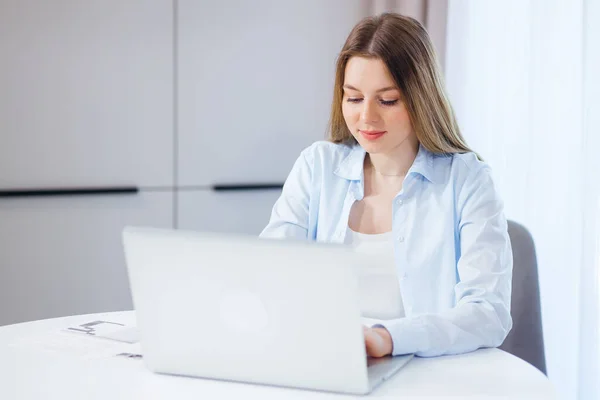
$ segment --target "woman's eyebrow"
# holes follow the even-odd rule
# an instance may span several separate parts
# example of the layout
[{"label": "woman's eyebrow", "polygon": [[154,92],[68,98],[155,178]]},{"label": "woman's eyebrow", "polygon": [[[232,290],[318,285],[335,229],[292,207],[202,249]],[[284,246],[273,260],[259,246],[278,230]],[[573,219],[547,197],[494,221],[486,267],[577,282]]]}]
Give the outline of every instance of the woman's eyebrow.
[{"label": "woman's eyebrow", "polygon": [[[393,86],[389,86],[377,90],[376,93],[386,92],[387,91],[394,90],[398,90],[397,87]],[[343,88],[360,92],[360,90],[351,85],[346,84],[342,86],[344,87]]]}]

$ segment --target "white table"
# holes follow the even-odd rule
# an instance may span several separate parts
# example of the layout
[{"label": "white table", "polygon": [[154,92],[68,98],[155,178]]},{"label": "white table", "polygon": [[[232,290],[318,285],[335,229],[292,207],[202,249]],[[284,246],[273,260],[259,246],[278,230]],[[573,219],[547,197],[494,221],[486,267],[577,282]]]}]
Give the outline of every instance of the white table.
[{"label": "white table", "polygon": [[[141,359],[115,356],[118,352],[139,352],[139,344],[130,344],[62,332],[62,329],[96,320],[104,320],[136,325],[134,312],[119,312],[59,318],[0,327],[0,399],[103,399],[192,399],[197,400],[220,399],[340,399],[361,397],[320,392],[154,374],[146,369]],[[555,399],[554,390],[546,377],[536,369],[525,362],[498,349],[484,349],[464,355],[433,358],[416,358],[390,380],[384,383],[369,396],[379,398],[422,399],[425,395],[429,398],[458,398],[480,399],[487,398],[524,399]]]}]

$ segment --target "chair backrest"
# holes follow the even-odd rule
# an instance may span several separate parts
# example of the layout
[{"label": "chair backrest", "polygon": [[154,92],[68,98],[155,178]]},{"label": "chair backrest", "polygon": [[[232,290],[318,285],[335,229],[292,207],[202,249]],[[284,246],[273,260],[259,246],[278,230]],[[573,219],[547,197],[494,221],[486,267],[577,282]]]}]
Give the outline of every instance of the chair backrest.
[{"label": "chair backrest", "polygon": [[513,221],[508,221],[508,232],[511,240],[513,256],[513,270],[511,308],[511,313],[513,320],[513,328],[500,348],[528,362],[546,374],[546,367],[542,326],[537,260],[534,242],[532,236],[525,227]]}]

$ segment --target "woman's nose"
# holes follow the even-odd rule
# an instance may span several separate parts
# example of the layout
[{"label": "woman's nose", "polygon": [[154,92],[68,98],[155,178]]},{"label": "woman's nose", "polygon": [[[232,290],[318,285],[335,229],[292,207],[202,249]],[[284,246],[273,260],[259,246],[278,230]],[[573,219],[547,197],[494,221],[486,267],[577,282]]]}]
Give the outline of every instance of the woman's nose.
[{"label": "woman's nose", "polygon": [[372,122],[376,122],[379,120],[379,116],[375,105],[374,105],[370,102],[364,101],[363,104],[363,109],[362,107],[360,118],[361,116],[361,121],[369,123]]}]

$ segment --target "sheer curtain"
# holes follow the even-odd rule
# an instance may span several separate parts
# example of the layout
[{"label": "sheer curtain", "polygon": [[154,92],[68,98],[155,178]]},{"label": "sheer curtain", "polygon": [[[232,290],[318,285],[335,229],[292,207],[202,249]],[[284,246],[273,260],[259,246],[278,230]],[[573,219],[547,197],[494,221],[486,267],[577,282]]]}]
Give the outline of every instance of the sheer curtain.
[{"label": "sheer curtain", "polygon": [[499,189],[504,197],[507,217],[523,224],[531,231],[537,247],[548,374],[562,399],[599,399],[599,367],[598,326],[600,319],[599,273],[600,265],[600,161],[596,153],[600,150],[600,108],[598,103],[600,82],[599,29],[592,21],[600,21],[600,0],[449,0],[446,45],[446,82],[461,128],[469,144],[491,164]]}]

